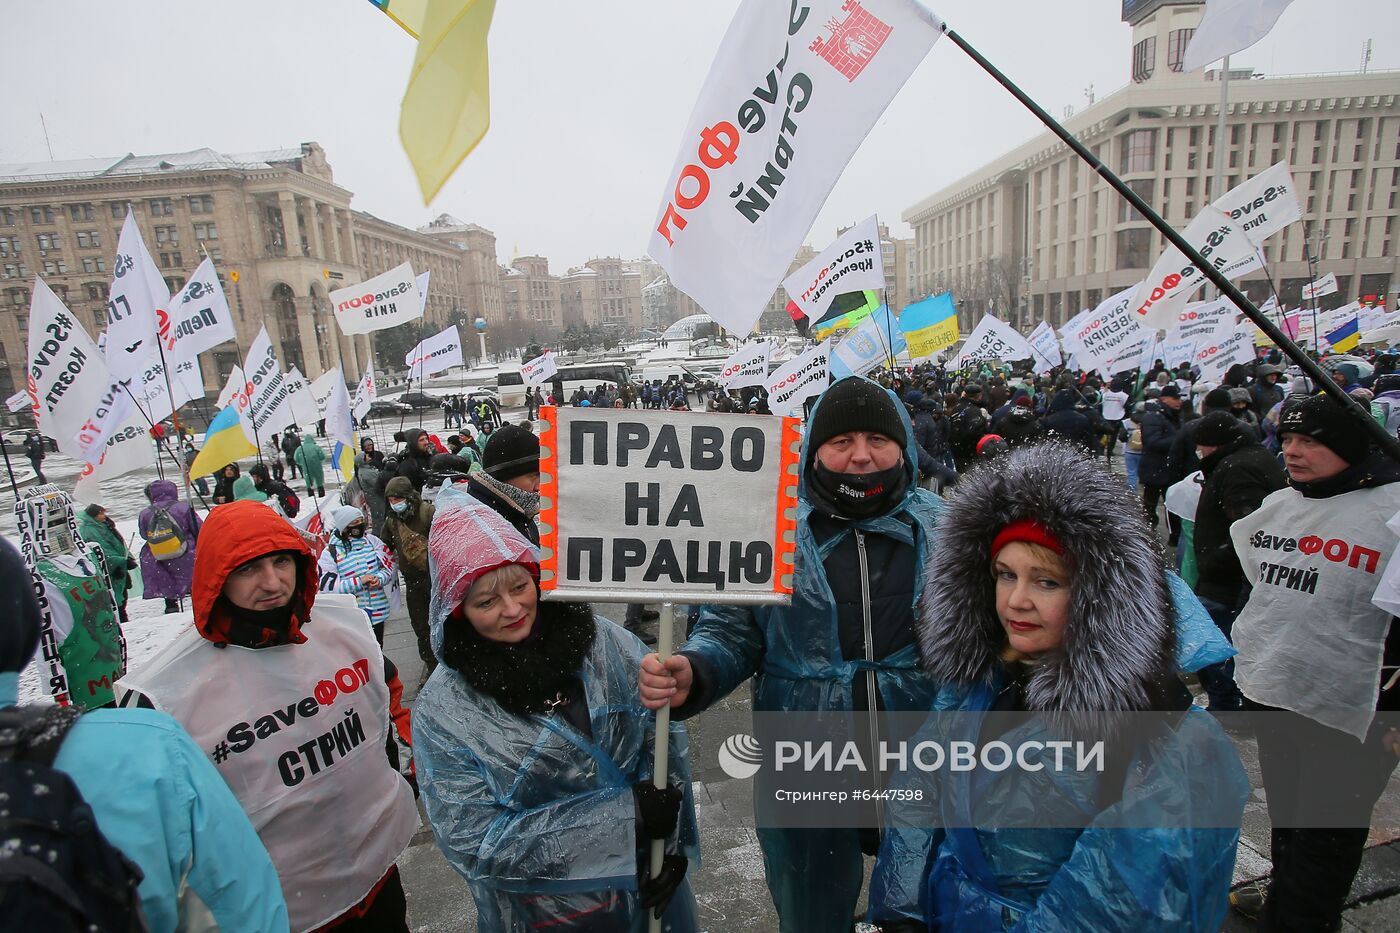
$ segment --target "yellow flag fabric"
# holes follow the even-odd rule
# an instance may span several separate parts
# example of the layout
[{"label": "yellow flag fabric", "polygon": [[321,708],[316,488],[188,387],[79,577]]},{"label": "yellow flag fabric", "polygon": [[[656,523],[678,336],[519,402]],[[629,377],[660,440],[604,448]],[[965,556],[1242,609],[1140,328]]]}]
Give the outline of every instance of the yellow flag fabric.
[{"label": "yellow flag fabric", "polygon": [[453,172],[483,138],[489,126],[489,73],[487,55],[487,37],[494,12],[495,0],[426,0],[414,65],[401,106],[400,137],[418,179],[426,203],[430,203]]},{"label": "yellow flag fabric", "polygon": [[230,405],[218,413],[208,426],[202,447],[190,467],[190,476],[200,476],[216,473],[225,466],[247,456],[257,454],[258,448],[245,436],[238,413],[234,406]]},{"label": "yellow flag fabric", "polygon": [[426,15],[426,10],[429,0],[369,0],[372,4],[381,10],[415,39],[420,37]]}]

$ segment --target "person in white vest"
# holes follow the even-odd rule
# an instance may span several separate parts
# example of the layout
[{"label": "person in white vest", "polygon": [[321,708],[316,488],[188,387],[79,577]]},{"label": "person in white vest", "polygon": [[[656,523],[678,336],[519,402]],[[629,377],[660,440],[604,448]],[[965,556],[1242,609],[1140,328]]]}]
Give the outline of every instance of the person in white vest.
[{"label": "person in white vest", "polygon": [[194,622],[147,663],[119,682],[123,706],[134,697],[174,716],[213,763],[247,813],[277,867],[293,933],[330,928],[338,931],[407,931],[406,900],[395,863],[419,825],[412,790],[386,757],[389,703],[381,653],[366,615],[349,595],[317,592],[316,560],[304,540],[287,521],[257,502],[237,501],[214,510],[203,528],[208,536],[195,561],[193,590]]},{"label": "person in white vest", "polygon": [[1362,426],[1336,402],[1319,395],[1285,405],[1278,427],[1290,486],[1268,495],[1258,510],[1231,525],[1230,535],[1252,592],[1235,625],[1236,679],[1258,735],[1260,764],[1271,824],[1272,884],[1238,889],[1230,898],[1239,912],[1259,917],[1261,930],[1339,930],[1341,913],[1365,848],[1372,811],[1398,761],[1394,711],[1400,708],[1400,628],[1390,613],[1373,605],[1372,597],[1398,542],[1385,522],[1400,510],[1400,465],[1372,449]]}]

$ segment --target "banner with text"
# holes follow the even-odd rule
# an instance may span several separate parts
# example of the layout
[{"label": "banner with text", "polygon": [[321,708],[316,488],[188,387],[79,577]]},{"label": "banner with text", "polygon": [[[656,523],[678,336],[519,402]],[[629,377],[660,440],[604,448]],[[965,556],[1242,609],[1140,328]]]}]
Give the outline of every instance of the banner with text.
[{"label": "banner with text", "polygon": [[521,371],[522,381],[528,386],[538,387],[547,384],[558,372],[557,363],[553,351],[545,351],[542,355],[522,364]]},{"label": "banner with text", "polygon": [[357,420],[363,421],[370,409],[371,405],[377,398],[377,382],[371,363],[365,371],[355,393],[352,406],[352,412]]},{"label": "banner with text", "polygon": [[781,366],[770,375],[764,385],[770,409],[773,414],[783,416],[797,413],[807,399],[824,391],[829,384],[830,370],[830,355],[832,338],[828,338],[821,343]]},{"label": "banner with text", "polygon": [[170,304],[170,292],[147,250],[132,212],[129,206],[118,241],[106,311],[107,319],[106,343],[104,349],[107,364],[114,379],[127,380],[135,376],[149,357],[157,355],[157,335],[158,317]]},{"label": "banner with text", "polygon": [[156,462],[156,449],[143,416],[134,412],[108,437],[97,464],[85,463],[76,480],[73,497],[80,502],[101,502],[103,498],[100,483],[139,469],[154,467]]},{"label": "banner with text", "polygon": [[1037,373],[1047,373],[1063,362],[1062,352],[1054,330],[1048,322],[1044,320],[1033,331],[1027,341],[1033,352]]},{"label": "banner with text", "polygon": [[885,281],[877,216],[872,214],[869,218],[846,231],[821,253],[783,280],[782,285],[789,297],[788,313],[796,319],[793,309],[813,322],[818,321],[838,294],[869,289],[884,290]]},{"label": "banner with text", "polygon": [[1312,283],[1302,285],[1301,300],[1310,301],[1337,292],[1339,288],[1335,273],[1329,273]]},{"label": "banner with text", "polygon": [[269,335],[264,325],[250,346],[244,368],[249,399],[249,410],[255,437],[266,438],[290,424],[290,407],[286,376],[282,371]]},{"label": "banner with text", "polygon": [[883,365],[891,364],[896,356],[907,349],[907,341],[897,322],[887,306],[881,305],[879,309],[864,319],[854,328],[845,334],[833,352],[830,365],[830,380],[834,382],[851,375],[863,375]]},{"label": "banner with text", "polygon": [[1287,163],[1281,161],[1227,192],[1213,204],[1236,222],[1256,246],[1261,245],[1268,236],[1301,219],[1302,212]]},{"label": "banner with text", "polygon": [[164,342],[167,362],[175,363],[194,360],[198,355],[224,342],[236,339],[232,315],[211,260],[206,257],[186,284],[170,302],[169,310],[157,309],[158,336]]},{"label": "banner with text", "polygon": [[329,298],[335,318],[342,332],[349,335],[370,333],[421,318],[425,302],[420,292],[410,263],[406,262],[396,267],[356,285],[330,292]]},{"label": "banner with text", "polygon": [[[1131,301],[1132,312],[1150,329],[1162,329],[1174,326],[1178,316],[1194,293],[1207,281],[1204,273],[1188,260],[1180,250],[1170,244],[1159,258]],[[1240,225],[1214,205],[1205,208],[1182,232],[1182,237],[1227,279],[1235,279],[1263,267],[1258,250]]]},{"label": "banner with text", "polygon": [[1166,339],[1171,342],[1196,340],[1213,333],[1225,322],[1234,322],[1239,313],[1238,308],[1228,298],[1212,301],[1191,303],[1178,315],[1176,323],[1166,332]]},{"label": "banner with text", "polygon": [[1199,380],[1219,383],[1232,365],[1250,363],[1255,357],[1253,323],[1248,323],[1244,326],[1238,326],[1232,320],[1222,324],[1215,332],[1199,340],[1192,361],[1200,370]]},{"label": "banner with text", "polygon": [[656,412],[547,406],[540,412],[547,425],[541,432],[541,588],[548,599],[753,604],[790,603],[795,546],[796,478],[788,469],[797,463],[800,438],[796,419],[693,412]]},{"label": "banner with text", "polygon": [[1003,361],[1032,359],[1036,356],[1024,336],[991,314],[986,313],[968,337],[956,359],[956,363],[967,363],[993,359],[998,359]]},{"label": "banner with text", "polygon": [[424,376],[434,374],[463,364],[462,344],[457,326],[453,325],[443,331],[420,342],[405,356],[405,364],[409,369],[409,380],[421,380]]},{"label": "banner with text", "polygon": [[783,278],[842,170],[893,97],[941,34],[941,22],[916,0],[813,0],[797,5],[760,0],[743,0],[723,39],[687,124],[656,220],[648,251],[665,269],[674,285],[698,302],[709,315],[736,334],[748,335]]},{"label": "banner with text", "polygon": [[[319,409],[311,389],[304,376],[297,367],[293,366],[287,371],[286,380],[291,416],[291,423],[298,425],[313,425],[320,419]],[[343,382],[343,373],[340,380]],[[338,368],[333,371],[339,372]]]},{"label": "banner with text", "polygon": [[725,361],[719,374],[718,381],[723,389],[735,389],[762,384],[767,380],[769,361],[773,348],[772,342],[766,340],[743,345]]}]

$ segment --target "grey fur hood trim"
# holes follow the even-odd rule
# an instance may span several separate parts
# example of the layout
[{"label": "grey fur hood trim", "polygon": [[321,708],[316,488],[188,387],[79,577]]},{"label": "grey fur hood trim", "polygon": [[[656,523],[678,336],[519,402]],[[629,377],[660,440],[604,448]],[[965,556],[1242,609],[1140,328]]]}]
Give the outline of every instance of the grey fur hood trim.
[{"label": "grey fur hood trim", "polygon": [[995,610],[995,586],[990,569],[990,544],[1001,529],[1014,520],[1031,517],[1046,526],[1064,545],[1074,572],[1071,599],[1071,621],[1063,647],[1037,665],[1026,687],[1026,706],[1033,711],[1127,711],[1157,708],[1174,673],[1174,613],[1165,581],[1162,554],[1138,503],[1121,482],[1079,452],[1051,442],[1015,450],[972,471],[959,481],[946,503],[926,573],[916,624],[923,665],[936,681],[946,684],[991,683],[1001,668],[1005,635]]}]

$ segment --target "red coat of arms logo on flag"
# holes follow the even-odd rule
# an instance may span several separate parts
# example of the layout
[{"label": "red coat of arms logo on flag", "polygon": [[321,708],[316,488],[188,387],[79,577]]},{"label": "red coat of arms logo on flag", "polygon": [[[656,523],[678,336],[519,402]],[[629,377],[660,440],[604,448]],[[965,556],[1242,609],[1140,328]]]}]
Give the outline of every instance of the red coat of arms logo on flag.
[{"label": "red coat of arms logo on flag", "polygon": [[891,32],[891,27],[864,9],[857,0],[846,0],[841,9],[848,14],[844,20],[832,19],[826,24],[832,35],[827,39],[817,38],[808,49],[817,54],[850,81],[854,81],[879,50]]}]

